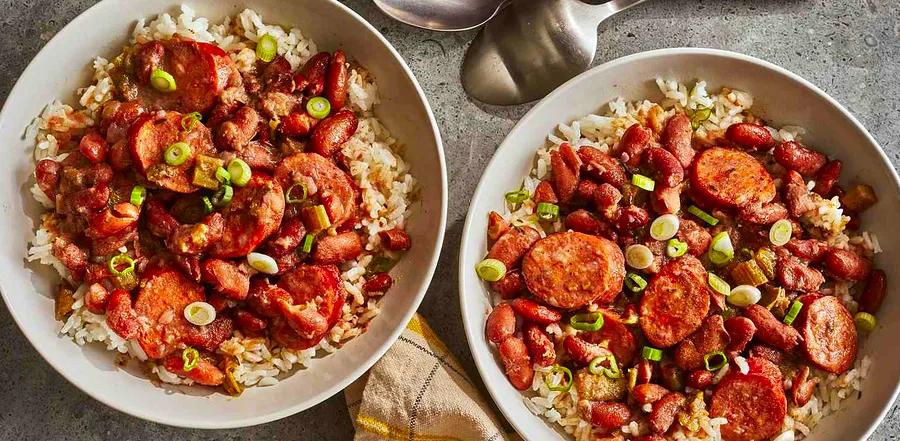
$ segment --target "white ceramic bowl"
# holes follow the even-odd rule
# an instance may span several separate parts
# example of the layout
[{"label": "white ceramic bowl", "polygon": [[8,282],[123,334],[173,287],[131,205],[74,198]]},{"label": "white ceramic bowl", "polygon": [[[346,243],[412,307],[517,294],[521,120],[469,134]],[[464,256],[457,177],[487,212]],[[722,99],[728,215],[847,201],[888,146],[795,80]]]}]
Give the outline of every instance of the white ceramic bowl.
[{"label": "white ceramic bowl", "polygon": [[[665,49],[632,55],[598,66],[563,85],[535,106],[511,131],[486,169],[472,201],[462,237],[459,269],[461,307],[466,334],[478,369],[491,395],[506,417],[524,438],[534,440],[561,439],[561,435],[525,407],[521,396],[506,379],[496,351],[484,336],[484,323],[490,307],[488,289],[476,276],[473,268],[486,254],[486,228],[488,211],[501,209],[505,192],[519,185],[532,166],[534,155],[557,124],[597,111],[602,105],[619,96],[629,99],[663,99],[653,79],[659,76],[687,81],[704,79],[711,91],[726,86],[750,92],[755,97],[753,111],[776,125],[799,125],[809,129],[803,141],[844,162],[842,182],[863,181],[875,187],[880,200],[863,218],[865,229],[876,232],[885,251],[877,260],[877,265],[889,271],[900,264],[900,254],[895,248],[900,242],[900,231],[894,222],[900,210],[900,182],[887,157],[872,137],[847,110],[815,86],[786,70],[761,60],[735,53],[704,49]],[[867,343],[862,354],[871,354],[874,363],[864,386],[862,398],[840,414],[827,418],[814,431],[810,440],[848,440],[865,439],[884,416],[898,392],[900,357],[900,299],[888,296],[879,315],[879,327]]]},{"label": "white ceramic bowl", "polygon": [[[7,156],[0,163],[0,205],[3,215],[3,226],[0,230],[0,289],[10,312],[33,345],[52,366],[76,386],[107,405],[138,417],[172,425],[201,428],[226,428],[253,425],[288,416],[315,405],[337,393],[365,372],[392,344],[419,305],[430,282],[438,258],[446,220],[447,193],[445,165],[439,132],[425,95],[402,58],[374,28],[348,8],[332,0],[248,0],[239,2],[156,0],[106,0],[85,11],[55,36],[29,65],[10,94],[0,117],[0,142]],[[250,7],[260,13],[265,21],[300,28],[326,50],[341,48],[372,72],[378,83],[381,100],[375,111],[396,138],[410,145],[404,154],[420,184],[421,199],[408,226],[414,245],[392,272],[397,280],[380,313],[365,333],[334,354],[316,361],[310,369],[296,372],[274,387],[247,389],[239,399],[197,388],[174,394],[151,383],[133,362],[126,371],[118,370],[113,362],[114,354],[94,345],[81,347],[55,333],[59,326],[53,319],[53,291],[58,278],[49,271],[24,262],[27,243],[40,211],[28,192],[32,182],[32,142],[21,135],[28,124],[53,99],[73,100],[75,89],[89,83],[93,56],[113,57],[127,41],[136,19],[164,12],[177,13],[179,3],[187,3],[201,15],[216,21]]]}]

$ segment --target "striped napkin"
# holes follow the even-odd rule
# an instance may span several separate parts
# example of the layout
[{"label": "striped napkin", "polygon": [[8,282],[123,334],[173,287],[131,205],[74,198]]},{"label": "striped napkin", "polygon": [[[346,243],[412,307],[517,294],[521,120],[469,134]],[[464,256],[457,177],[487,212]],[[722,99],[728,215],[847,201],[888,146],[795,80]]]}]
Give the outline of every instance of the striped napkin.
[{"label": "striped napkin", "polygon": [[345,390],[345,396],[356,431],[355,441],[393,440],[416,441],[496,441],[520,439],[516,434],[508,434],[454,357],[421,316],[416,314],[408,324],[397,341],[370,371]]}]

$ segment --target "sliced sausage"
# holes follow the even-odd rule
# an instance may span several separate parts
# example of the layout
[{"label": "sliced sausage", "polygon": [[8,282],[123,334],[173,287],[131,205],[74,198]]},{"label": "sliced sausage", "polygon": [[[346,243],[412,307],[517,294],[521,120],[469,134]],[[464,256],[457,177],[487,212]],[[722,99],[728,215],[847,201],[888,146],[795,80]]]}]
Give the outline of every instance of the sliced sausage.
[{"label": "sliced sausage", "polygon": [[692,141],[693,131],[689,117],[683,113],[677,113],[669,119],[661,135],[661,140],[662,146],[676,157],[683,168],[687,169],[693,161],[695,152],[692,146]]},{"label": "sliced sausage", "polygon": [[742,151],[718,147],[714,147],[706,150],[699,154],[691,171],[691,183],[692,189],[698,192],[702,198],[715,204],[730,208],[737,208],[768,203],[774,198],[776,193],[774,182],[771,176],[761,163],[752,156]]},{"label": "sliced sausage", "polygon": [[249,182],[243,187],[235,188],[231,203],[221,211],[224,221],[224,232],[221,240],[210,247],[209,254],[214,257],[221,258],[243,257],[253,250],[278,229],[284,212],[285,202],[282,188],[277,181],[268,176],[261,173],[254,173]]},{"label": "sliced sausage", "polygon": [[299,217],[284,218],[279,228],[267,242],[265,247],[266,253],[274,257],[282,256],[293,253],[301,244],[307,231]]},{"label": "sliced sausage", "polygon": [[624,257],[619,247],[614,243],[604,238],[576,232],[564,232],[550,235],[536,242],[523,260],[522,272],[529,290],[537,297],[549,305],[565,309],[575,309],[593,301],[601,303],[609,303],[621,292],[625,276]]},{"label": "sliced sausage", "polygon": [[751,320],[757,329],[755,336],[767,344],[786,352],[790,351],[800,343],[801,338],[800,334],[794,328],[783,323],[779,320],[767,309],[760,305],[755,304],[747,307],[744,311],[745,316]]},{"label": "sliced sausage", "polygon": [[[147,114],[139,118],[129,130],[129,136],[132,159],[138,169],[147,179],[163,188],[182,193],[189,193],[200,189],[192,183],[194,162],[199,155],[213,155],[215,151],[210,132],[202,123],[197,122],[193,130],[185,133],[180,125],[183,114],[171,111],[161,114],[157,113]],[[190,154],[185,162],[176,166],[167,164],[164,159],[164,153],[167,148],[178,142],[186,142],[190,147]]]},{"label": "sliced sausage", "polygon": [[201,326],[188,326],[185,330],[182,341],[185,345],[193,347],[209,352],[215,352],[221,343],[228,339],[233,335],[234,323],[229,317],[218,316],[214,321],[209,324]]},{"label": "sliced sausage", "polygon": [[738,375],[729,375],[718,384],[713,393],[709,408],[710,416],[727,418],[727,423],[721,427],[722,438],[727,441],[759,441],[768,440],[780,432],[787,409],[787,400],[780,385],[776,385],[770,380],[758,375]]},{"label": "sliced sausage", "polygon": [[803,348],[809,361],[818,368],[839,375],[850,369],[855,361],[857,353],[857,332],[853,318],[838,298],[833,296],[805,296],[802,300],[805,304],[801,312],[800,322],[803,339]]},{"label": "sliced sausage", "polygon": [[149,80],[149,73],[156,68],[164,70],[174,77],[177,89],[171,92],[160,92],[155,89],[141,77],[132,96],[151,109],[175,110],[179,112],[188,113],[196,111],[204,113],[213,106],[217,98],[226,87],[230,76],[234,68],[234,64],[225,52],[216,45],[184,39],[172,39],[159,42],[150,42],[146,45],[161,45],[164,51],[162,55],[152,57],[154,62],[142,64],[142,60],[137,59],[138,68],[148,73],[145,80]]},{"label": "sliced sausage", "polygon": [[697,330],[701,325],[709,310],[710,304],[710,291],[706,282],[707,274],[700,261],[691,256],[685,255],[664,265],[659,272],[649,283],[641,300],[640,307],[640,325],[646,338],[656,347],[665,348],[676,344]]},{"label": "sliced sausage", "polygon": [[679,230],[676,237],[687,244],[688,248],[688,253],[694,256],[701,256],[706,252],[710,245],[712,237],[708,230],[702,227],[693,220],[681,218],[680,223]]},{"label": "sliced sausage", "polygon": [[249,291],[250,277],[241,270],[239,266],[231,262],[219,259],[207,259],[202,262],[200,268],[203,281],[213,286],[216,291],[221,293],[226,297],[233,300],[241,301],[246,299]]},{"label": "sliced sausage", "polygon": [[277,167],[274,176],[284,190],[291,188],[294,184],[301,184],[306,185],[309,197],[315,201],[324,205],[332,225],[338,227],[355,216],[357,204],[358,193],[353,179],[331,161],[317,153],[305,153],[301,152],[285,158]]},{"label": "sliced sausage", "polygon": [[[278,282],[278,286],[289,293],[295,306],[307,305],[312,301],[315,305],[315,312],[325,319],[325,330],[330,329],[341,317],[346,295],[337,267],[330,265],[301,265],[296,268],[282,275]],[[293,349],[304,349],[314,346],[324,337],[324,333],[316,332],[309,336],[300,335],[290,323],[280,324],[276,322],[272,326],[278,326],[279,331],[276,337],[287,343]],[[283,300],[276,300],[276,304],[284,304]]]},{"label": "sliced sausage", "polygon": [[723,319],[721,315],[715,314],[706,318],[698,330],[679,343],[675,351],[674,356],[675,361],[679,368],[686,371],[698,369],[704,366],[704,355],[714,352],[722,351],[730,341],[730,337],[725,328]]},{"label": "sliced sausage", "polygon": [[500,214],[495,211],[490,211],[488,218],[487,234],[488,240],[492,243],[498,239],[510,229],[510,225]]},{"label": "sliced sausage", "polygon": [[588,343],[596,344],[608,349],[614,354],[618,362],[624,365],[629,365],[638,353],[638,345],[637,340],[631,330],[626,326],[622,322],[618,317],[610,313],[604,311],[604,325],[598,331],[583,332],[578,335]]},{"label": "sliced sausage", "polygon": [[363,244],[358,234],[354,232],[347,232],[332,236],[328,235],[323,236],[316,242],[316,246],[312,256],[313,261],[318,264],[338,264],[346,261],[355,259],[362,254],[363,248]]},{"label": "sliced sausage", "polygon": [[487,257],[503,262],[508,270],[518,267],[522,259],[528,251],[540,238],[540,233],[532,227],[522,227],[511,229],[496,241],[489,251]]},{"label": "sliced sausage", "polygon": [[189,278],[180,271],[172,268],[154,268],[141,275],[141,286],[134,303],[134,311],[146,325],[138,337],[139,344],[150,359],[158,359],[177,349],[180,342],[188,327],[193,326],[184,319],[183,309],[190,303],[205,300],[204,288]]}]

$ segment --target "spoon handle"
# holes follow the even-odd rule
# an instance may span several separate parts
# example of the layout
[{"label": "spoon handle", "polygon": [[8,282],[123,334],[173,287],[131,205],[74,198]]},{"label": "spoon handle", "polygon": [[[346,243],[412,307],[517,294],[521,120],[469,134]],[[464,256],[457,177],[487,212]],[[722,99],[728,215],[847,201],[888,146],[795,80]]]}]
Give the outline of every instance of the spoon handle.
[{"label": "spoon handle", "polygon": [[619,12],[644,2],[645,0],[612,0],[599,5],[590,5],[577,0],[574,2],[578,5],[573,5],[584,25],[589,25],[595,28],[603,21]]}]

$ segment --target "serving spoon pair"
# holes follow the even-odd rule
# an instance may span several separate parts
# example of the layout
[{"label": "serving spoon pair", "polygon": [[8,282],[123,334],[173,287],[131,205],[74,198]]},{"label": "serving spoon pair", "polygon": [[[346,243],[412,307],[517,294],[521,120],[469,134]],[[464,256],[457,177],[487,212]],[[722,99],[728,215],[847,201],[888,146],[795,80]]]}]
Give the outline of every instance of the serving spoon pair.
[{"label": "serving spoon pair", "polygon": [[589,68],[593,62],[597,46],[596,28],[606,19],[646,0],[613,0],[598,4],[577,0],[375,0],[375,4],[388,15],[411,26],[440,31],[459,31],[472,29],[486,23],[468,49],[462,65],[461,76],[463,87],[470,96],[485,103],[495,105],[516,105],[540,99],[561,84]]}]

